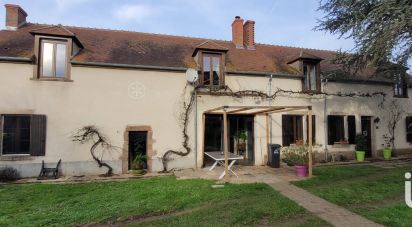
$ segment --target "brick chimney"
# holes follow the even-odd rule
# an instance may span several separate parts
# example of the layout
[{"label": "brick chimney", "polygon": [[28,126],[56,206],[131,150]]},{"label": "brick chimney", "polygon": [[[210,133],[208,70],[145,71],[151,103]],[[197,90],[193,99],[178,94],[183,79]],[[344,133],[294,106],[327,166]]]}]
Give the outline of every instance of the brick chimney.
[{"label": "brick chimney", "polygon": [[235,19],[232,24],[232,42],[235,44],[236,48],[243,49],[243,45],[244,39],[243,31],[244,27],[243,26],[243,21],[245,21],[238,16],[236,16]]},{"label": "brick chimney", "polygon": [[243,26],[243,38],[246,48],[249,49],[253,50],[255,49],[254,34],[254,27],[255,21],[249,20],[247,20]]},{"label": "brick chimney", "polygon": [[16,30],[27,22],[26,21],[27,14],[19,5],[9,4],[5,4],[6,12],[6,29],[9,30]]}]

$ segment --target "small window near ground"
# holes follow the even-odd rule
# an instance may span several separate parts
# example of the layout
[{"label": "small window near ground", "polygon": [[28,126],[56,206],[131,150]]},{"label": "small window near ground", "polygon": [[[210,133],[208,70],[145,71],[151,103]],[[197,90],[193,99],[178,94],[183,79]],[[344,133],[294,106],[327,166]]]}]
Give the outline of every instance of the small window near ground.
[{"label": "small window near ground", "polygon": [[282,138],[283,146],[290,146],[290,144],[294,144],[303,142],[303,119],[301,115],[282,115]]},{"label": "small window near ground", "polygon": [[218,87],[223,85],[223,74],[221,68],[222,62],[222,55],[220,54],[215,54],[203,53],[202,58],[202,60],[201,81],[202,85],[209,86],[213,87],[214,86]]},{"label": "small window near ground", "polygon": [[40,66],[39,73],[40,77],[55,78],[64,78],[68,77],[68,72],[67,68],[69,57],[67,49],[67,42],[63,41],[47,40],[41,40],[40,51],[40,62],[39,60]]},{"label": "small window near ground", "polygon": [[0,118],[0,125],[2,126],[0,132],[0,139],[1,155],[17,155],[28,154],[34,156],[43,156],[45,153],[46,125],[46,116],[42,115],[2,115]]},{"label": "small window near ground", "polygon": [[406,116],[406,134],[407,142],[412,143],[412,116],[408,116],[407,118]]},{"label": "small window near ground", "polygon": [[345,140],[344,125],[344,116],[330,115],[328,117],[328,144],[331,145],[332,145],[337,142],[340,142]]},{"label": "small window near ground", "polygon": [[320,91],[320,86],[319,88],[320,83],[319,82],[319,78],[317,70],[317,64],[308,62],[304,62],[303,65],[303,71],[304,77],[303,82],[304,90],[307,91]]}]

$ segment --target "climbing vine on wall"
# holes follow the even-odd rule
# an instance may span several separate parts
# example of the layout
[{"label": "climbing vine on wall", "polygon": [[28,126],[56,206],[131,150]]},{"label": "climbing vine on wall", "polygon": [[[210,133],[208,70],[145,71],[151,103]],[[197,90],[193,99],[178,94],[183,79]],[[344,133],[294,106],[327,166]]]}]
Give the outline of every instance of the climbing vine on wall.
[{"label": "climbing vine on wall", "polygon": [[[386,93],[382,92],[374,92],[370,93],[354,92],[343,93],[339,92],[335,93],[323,92],[310,93],[301,91],[286,90],[278,88],[271,95],[265,92],[254,90],[244,90],[234,91],[227,86],[224,89],[216,90],[199,86],[195,86],[190,93],[189,101],[183,101],[183,110],[180,117],[180,122],[182,129],[182,133],[183,139],[182,144],[184,151],[174,150],[170,150],[166,151],[162,157],[163,170],[160,172],[169,172],[168,167],[168,163],[172,154],[183,157],[188,155],[192,150],[189,145],[189,136],[187,130],[189,119],[190,114],[196,97],[196,91],[203,94],[207,94],[213,96],[228,96],[236,98],[249,97],[255,97],[263,99],[271,100],[275,100],[279,95],[299,95],[307,97],[323,97],[327,96],[347,98],[355,97],[366,98],[380,97],[382,101],[377,105],[382,108],[385,101]],[[186,98],[184,94],[183,96],[184,100]],[[187,87],[186,85],[185,91]]]}]

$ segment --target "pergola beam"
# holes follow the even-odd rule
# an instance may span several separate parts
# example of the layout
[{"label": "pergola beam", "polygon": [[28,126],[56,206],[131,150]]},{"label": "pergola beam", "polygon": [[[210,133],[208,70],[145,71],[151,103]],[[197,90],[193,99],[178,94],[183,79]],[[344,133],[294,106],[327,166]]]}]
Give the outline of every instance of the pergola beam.
[{"label": "pergola beam", "polygon": [[235,110],[227,111],[227,114],[231,114],[238,113],[239,112],[249,110],[254,108],[250,107],[243,107],[245,108],[240,108]]}]

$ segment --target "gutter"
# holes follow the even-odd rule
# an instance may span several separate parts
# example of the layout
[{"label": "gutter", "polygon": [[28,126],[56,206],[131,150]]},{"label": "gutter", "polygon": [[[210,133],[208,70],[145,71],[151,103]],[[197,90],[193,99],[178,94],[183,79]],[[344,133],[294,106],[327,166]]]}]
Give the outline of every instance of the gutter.
[{"label": "gutter", "polygon": [[22,57],[12,57],[4,56],[0,56],[0,61],[17,62],[23,62],[32,63],[33,61],[33,59],[32,58]]},{"label": "gutter", "polygon": [[284,73],[277,73],[265,72],[247,71],[233,71],[227,70],[229,71],[224,71],[228,74],[234,74],[251,76],[255,76],[266,77],[269,75],[270,75],[273,77],[281,78],[298,79],[302,79],[303,77],[303,75],[290,74]]},{"label": "gutter", "polygon": [[366,84],[371,83],[381,85],[393,85],[394,83],[395,82],[387,81],[382,81],[370,79],[370,80],[352,79],[328,79],[328,82],[345,83],[349,83],[362,84],[362,83]]},{"label": "gutter", "polygon": [[136,69],[156,70],[167,71],[185,72],[188,69],[185,67],[172,67],[162,66],[142,65],[123,64],[111,63],[91,62],[87,62],[71,61],[71,64],[75,66],[83,66],[102,67],[117,68]]}]

